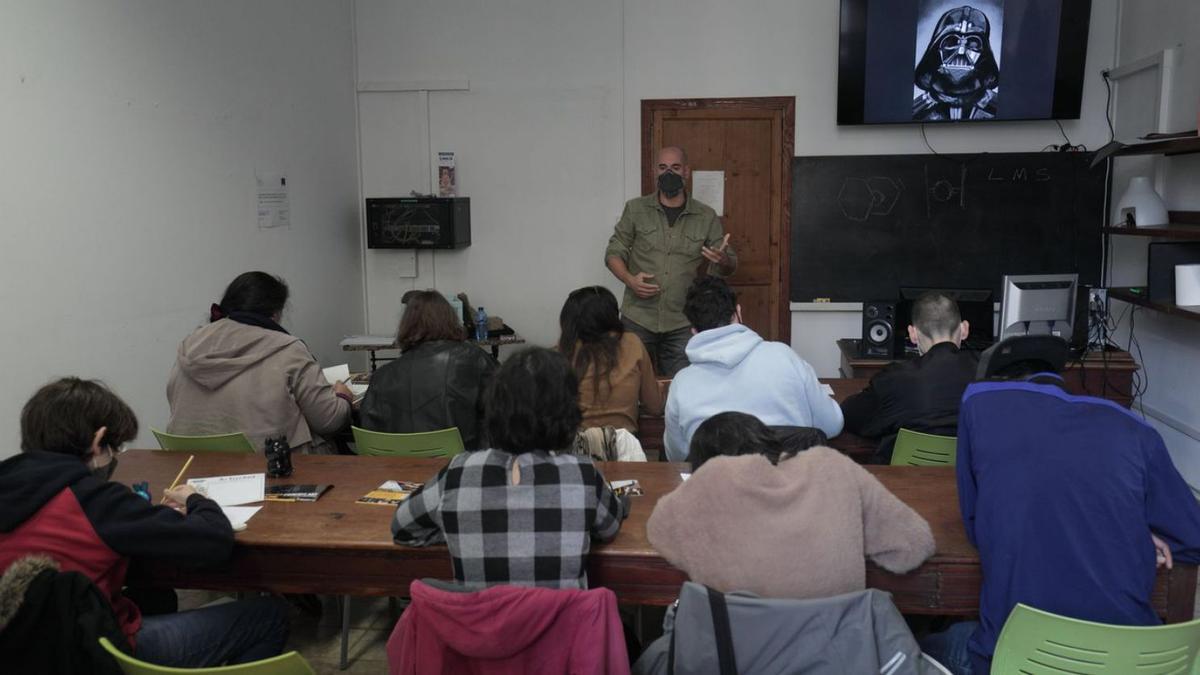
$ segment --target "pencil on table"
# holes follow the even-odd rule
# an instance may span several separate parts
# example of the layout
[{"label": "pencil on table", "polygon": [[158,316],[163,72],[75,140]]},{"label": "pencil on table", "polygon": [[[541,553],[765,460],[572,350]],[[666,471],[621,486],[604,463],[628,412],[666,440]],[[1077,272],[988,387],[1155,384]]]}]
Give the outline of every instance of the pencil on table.
[{"label": "pencil on table", "polygon": [[[194,459],[194,455],[190,455],[188,459],[171,484],[167,489],[168,491],[176,486],[187,470]],[[160,502],[160,504],[165,503],[166,497],[164,493],[164,496]]]}]

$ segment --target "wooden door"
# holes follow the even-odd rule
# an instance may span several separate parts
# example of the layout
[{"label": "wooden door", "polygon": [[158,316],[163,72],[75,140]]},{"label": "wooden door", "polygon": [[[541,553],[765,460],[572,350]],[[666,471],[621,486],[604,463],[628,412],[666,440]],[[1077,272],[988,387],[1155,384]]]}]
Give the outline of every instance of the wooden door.
[{"label": "wooden door", "polygon": [[642,128],[642,194],[655,191],[655,163],[658,150],[666,146],[681,146],[687,153],[692,171],[724,171],[724,207],[720,217],[740,260],[737,271],[729,280],[738,294],[745,323],[767,339],[790,342],[789,279],[791,166],[794,131],[794,97],[763,98],[643,100],[641,112]]}]

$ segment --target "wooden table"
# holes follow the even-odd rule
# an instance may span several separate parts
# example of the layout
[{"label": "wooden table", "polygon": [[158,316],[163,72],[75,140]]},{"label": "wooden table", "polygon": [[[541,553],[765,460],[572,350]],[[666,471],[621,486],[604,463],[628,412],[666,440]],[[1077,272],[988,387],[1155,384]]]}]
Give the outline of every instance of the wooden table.
[{"label": "wooden table", "polygon": [[[830,440],[830,446],[841,451],[858,461],[864,461],[874,455],[879,441],[844,432]],[[664,449],[663,440],[665,426],[664,417],[641,415],[638,422],[638,437],[644,449],[661,453]],[[830,385],[833,390],[833,397],[839,404],[849,396],[863,390],[869,381],[867,378],[820,378],[821,382]],[[669,380],[660,381],[665,397],[669,384]]]},{"label": "wooden table", "polygon": [[[1070,393],[1103,397],[1129,408],[1133,401],[1133,376],[1140,366],[1126,350],[1105,352],[1086,352],[1081,359],[1070,359],[1062,375],[1067,389]],[[895,361],[876,357],[861,357],[859,349],[860,338],[843,338],[836,341],[841,356],[839,372],[846,378],[864,378],[869,379]]]},{"label": "wooden table", "polygon": [[[443,461],[377,457],[339,456],[295,456],[295,475],[268,483],[334,483],[334,487],[315,503],[267,503],[239,534],[231,562],[220,569],[203,571],[155,561],[132,567],[130,580],[177,588],[363,595],[407,595],[410,581],[423,577],[452,578],[446,547],[412,548],[393,545],[389,530],[392,507],[354,504],[356,499],[387,479],[426,481]],[[935,556],[909,575],[892,575],[868,563],[866,585],[890,591],[900,611],[913,614],[976,615],[981,577],[978,555],[967,539],[959,518],[953,468],[872,466],[867,469],[930,523],[938,546]],[[602,463],[602,471],[609,480],[638,479],[646,495],[632,499],[633,509],[614,542],[593,547],[589,565],[589,584],[612,588],[624,602],[662,605],[674,601],[685,575],[662,559],[648,543],[645,523],[658,498],[678,485],[683,464],[651,463]],[[149,480],[152,494],[158,494],[173,479],[189,453],[196,455],[187,478],[262,471],[265,463],[263,456],[133,450],[122,455],[115,479],[124,482]],[[1196,567],[1177,564],[1172,571],[1160,573],[1154,592],[1154,607],[1170,622],[1191,620],[1196,586]]]},{"label": "wooden table", "polygon": [[[374,372],[377,368],[378,361],[395,360],[391,358],[377,357],[376,351],[394,350],[398,349],[395,336],[354,335],[346,337],[339,343],[343,351],[369,351],[370,371]],[[525,340],[517,334],[512,334],[489,338],[485,341],[471,340],[467,341],[482,348],[489,348],[494,359],[499,359],[499,350],[502,345],[509,345],[524,344]]]}]

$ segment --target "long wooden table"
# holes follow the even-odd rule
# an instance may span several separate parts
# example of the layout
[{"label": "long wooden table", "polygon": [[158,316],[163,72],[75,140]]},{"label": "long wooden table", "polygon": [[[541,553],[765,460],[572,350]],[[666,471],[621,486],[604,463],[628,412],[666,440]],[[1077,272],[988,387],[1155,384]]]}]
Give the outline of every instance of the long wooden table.
[{"label": "long wooden table", "polygon": [[[346,456],[294,456],[295,473],[289,479],[268,479],[268,483],[331,483],[335,486],[315,503],[266,503],[237,537],[232,561],[218,569],[201,570],[150,561],[131,568],[130,580],[168,587],[224,590],[404,596],[412,579],[453,577],[445,546],[411,548],[394,545],[390,535],[391,507],[355,504],[355,500],[387,479],[425,481],[434,475],[444,460]],[[938,547],[935,556],[907,575],[893,575],[868,563],[866,585],[891,592],[900,611],[913,614],[976,615],[981,577],[978,555],[967,539],[959,517],[954,473],[952,468],[868,466],[868,470],[930,523]],[[638,479],[646,494],[632,499],[632,511],[614,542],[593,547],[589,565],[589,584],[610,587],[624,602],[661,605],[673,602],[686,575],[662,559],[647,541],[645,523],[657,499],[679,485],[682,463],[602,463],[601,468],[608,480]],[[114,479],[127,483],[148,480],[152,494],[160,494],[180,469],[189,453],[135,450],[123,454]],[[1176,565],[1174,570],[1159,573],[1153,605],[1170,622],[1191,620],[1197,579],[1195,566]],[[196,456],[186,478],[262,472],[266,464],[259,454],[191,453]]]},{"label": "long wooden table", "polygon": [[[830,440],[830,445],[858,461],[862,461],[872,456],[876,450],[879,441],[845,432]],[[644,450],[663,452],[663,436],[665,428],[664,417],[641,415],[638,422],[638,437]],[[833,390],[833,398],[839,404],[848,397],[863,390],[869,382],[869,378],[820,378],[821,382],[829,385]],[[669,381],[661,381],[665,395]]]}]

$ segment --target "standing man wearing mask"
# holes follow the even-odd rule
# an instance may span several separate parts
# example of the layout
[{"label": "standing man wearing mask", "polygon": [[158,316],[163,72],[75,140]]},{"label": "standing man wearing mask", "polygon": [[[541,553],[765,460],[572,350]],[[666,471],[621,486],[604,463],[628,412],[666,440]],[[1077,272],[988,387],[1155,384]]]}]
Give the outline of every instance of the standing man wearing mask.
[{"label": "standing man wearing mask", "polygon": [[737,261],[716,211],[687,194],[685,186],[691,172],[685,151],[677,147],[664,147],[658,154],[656,166],[657,191],[628,201],[605,252],[607,268],[626,286],[621,308],[624,327],[642,339],[660,376],[669,378],[688,364],[684,349],[693,332],[683,310],[688,287],[698,274],[731,275],[736,268]]}]

